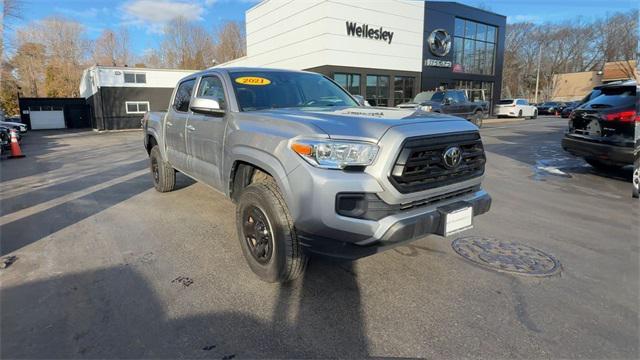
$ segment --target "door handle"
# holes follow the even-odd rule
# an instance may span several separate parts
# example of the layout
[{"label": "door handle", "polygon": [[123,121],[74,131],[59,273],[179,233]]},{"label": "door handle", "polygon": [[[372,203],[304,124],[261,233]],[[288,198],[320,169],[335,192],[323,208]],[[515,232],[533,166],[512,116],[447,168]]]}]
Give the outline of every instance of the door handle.
[{"label": "door handle", "polygon": [[173,126],[173,123],[169,121],[167,121],[166,124],[168,126]]},{"label": "door handle", "polygon": [[186,128],[191,131],[195,131],[196,129],[195,127],[191,125],[187,125]]}]

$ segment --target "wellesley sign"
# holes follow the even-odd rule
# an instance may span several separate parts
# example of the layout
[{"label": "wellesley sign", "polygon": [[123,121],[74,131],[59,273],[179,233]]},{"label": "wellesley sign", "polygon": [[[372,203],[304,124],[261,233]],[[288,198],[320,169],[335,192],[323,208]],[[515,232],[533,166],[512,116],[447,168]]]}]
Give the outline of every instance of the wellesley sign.
[{"label": "wellesley sign", "polygon": [[387,42],[390,44],[393,38],[394,32],[386,31],[382,27],[376,28],[370,28],[368,24],[364,24],[360,25],[354,22],[347,21],[346,23],[347,35],[352,36],[363,38],[368,38],[376,40],[382,40]]}]

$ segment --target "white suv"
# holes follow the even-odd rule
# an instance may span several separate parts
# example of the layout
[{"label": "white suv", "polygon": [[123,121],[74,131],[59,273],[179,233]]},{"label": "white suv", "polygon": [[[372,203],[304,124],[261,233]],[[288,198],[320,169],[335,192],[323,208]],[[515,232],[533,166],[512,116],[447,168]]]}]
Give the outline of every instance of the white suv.
[{"label": "white suv", "polygon": [[495,107],[494,114],[498,117],[506,116],[511,117],[528,117],[532,119],[536,118],[538,114],[537,107],[530,105],[526,99],[501,99]]}]

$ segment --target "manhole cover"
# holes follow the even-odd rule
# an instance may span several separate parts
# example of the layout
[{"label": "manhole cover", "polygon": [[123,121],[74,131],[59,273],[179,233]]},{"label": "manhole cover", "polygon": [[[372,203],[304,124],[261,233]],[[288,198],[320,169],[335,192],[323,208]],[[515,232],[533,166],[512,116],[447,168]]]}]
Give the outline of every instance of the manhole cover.
[{"label": "manhole cover", "polygon": [[501,241],[491,238],[487,238],[472,236],[455,239],[452,243],[452,248],[461,256],[470,261],[479,265],[499,271],[532,276],[548,276],[557,272],[560,268],[560,262],[552,256],[532,247],[511,242]]}]

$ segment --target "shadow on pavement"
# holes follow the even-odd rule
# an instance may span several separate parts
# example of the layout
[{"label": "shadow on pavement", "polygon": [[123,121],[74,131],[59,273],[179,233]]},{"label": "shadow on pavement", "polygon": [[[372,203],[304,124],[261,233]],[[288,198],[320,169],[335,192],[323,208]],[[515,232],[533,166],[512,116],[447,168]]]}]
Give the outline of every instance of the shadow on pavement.
[{"label": "shadow on pavement", "polygon": [[[1,323],[0,354],[1,358],[68,358],[72,357],[95,358],[265,358],[362,358],[368,354],[361,315],[360,296],[355,273],[350,265],[321,262],[312,267],[302,281],[281,286],[271,321],[234,311],[213,312],[181,317],[169,317],[164,309],[175,308],[174,304],[162,303],[151,286],[131,264],[57,277],[6,288],[0,293]],[[179,284],[162,292],[171,300],[187,298],[187,293],[200,283],[196,280],[189,288]],[[254,291],[279,285],[260,283]],[[261,298],[257,293],[252,302]]]},{"label": "shadow on pavement", "polygon": [[0,216],[2,216],[49,201],[53,199],[97,185],[101,184],[125,175],[144,169],[148,166],[148,160],[145,159],[140,161],[110,168],[104,171],[45,187],[39,188],[29,192],[15,196],[3,199],[0,205]]},{"label": "shadow on pavement", "polygon": [[128,199],[153,187],[152,180],[148,174],[144,174],[83,196],[34,214],[0,226],[0,255],[4,255],[37,241],[51,234]]}]

